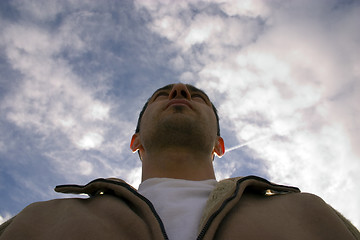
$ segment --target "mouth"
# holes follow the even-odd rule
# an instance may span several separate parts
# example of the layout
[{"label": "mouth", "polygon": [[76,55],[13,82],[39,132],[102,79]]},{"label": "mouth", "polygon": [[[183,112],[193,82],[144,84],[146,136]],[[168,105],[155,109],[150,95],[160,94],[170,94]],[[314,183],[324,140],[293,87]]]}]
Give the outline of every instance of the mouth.
[{"label": "mouth", "polygon": [[192,109],[192,106],[191,105],[187,100],[183,99],[175,99],[171,100],[166,106],[165,109],[166,109],[171,106],[186,106]]}]

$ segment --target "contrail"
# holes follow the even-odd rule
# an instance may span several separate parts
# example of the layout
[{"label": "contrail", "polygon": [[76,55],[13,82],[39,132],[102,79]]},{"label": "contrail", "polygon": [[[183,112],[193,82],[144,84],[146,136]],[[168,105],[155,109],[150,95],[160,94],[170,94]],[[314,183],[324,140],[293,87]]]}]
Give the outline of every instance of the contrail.
[{"label": "contrail", "polygon": [[229,152],[243,147],[254,143],[257,142],[261,141],[268,138],[272,137],[272,135],[268,136],[267,136],[254,139],[246,142],[242,144],[231,147],[227,149],[226,148],[225,154]]}]

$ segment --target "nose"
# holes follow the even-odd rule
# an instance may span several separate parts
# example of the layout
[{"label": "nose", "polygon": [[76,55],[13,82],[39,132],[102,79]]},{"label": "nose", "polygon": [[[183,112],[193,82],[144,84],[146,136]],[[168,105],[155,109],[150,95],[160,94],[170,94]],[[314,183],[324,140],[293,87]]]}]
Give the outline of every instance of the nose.
[{"label": "nose", "polygon": [[191,99],[191,95],[188,89],[185,84],[179,83],[178,84],[174,84],[174,85],[169,95],[169,99],[181,98],[185,98],[185,99],[189,100]]}]

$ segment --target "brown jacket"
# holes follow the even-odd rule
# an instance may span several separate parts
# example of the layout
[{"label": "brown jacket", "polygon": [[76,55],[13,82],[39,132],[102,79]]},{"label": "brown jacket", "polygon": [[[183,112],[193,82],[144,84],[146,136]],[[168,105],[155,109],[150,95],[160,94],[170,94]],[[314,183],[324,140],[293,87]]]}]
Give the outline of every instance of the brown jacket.
[{"label": "brown jacket", "polygon": [[[228,179],[219,182],[210,196],[201,221],[199,225],[199,234],[198,239],[219,239],[223,240],[232,239],[324,239],[360,239],[360,235],[356,228],[321,199],[314,195],[302,193],[296,188],[273,184],[259,177],[249,176],[250,177]],[[0,240],[33,239],[82,239],[86,240],[97,239],[168,239],[163,224],[151,203],[135,189],[123,181],[116,179],[97,179],[84,186],[74,185],[62,185],[55,188],[57,192],[78,194],[85,193],[91,197],[84,199],[59,199],[31,204],[16,216],[0,226]]]}]

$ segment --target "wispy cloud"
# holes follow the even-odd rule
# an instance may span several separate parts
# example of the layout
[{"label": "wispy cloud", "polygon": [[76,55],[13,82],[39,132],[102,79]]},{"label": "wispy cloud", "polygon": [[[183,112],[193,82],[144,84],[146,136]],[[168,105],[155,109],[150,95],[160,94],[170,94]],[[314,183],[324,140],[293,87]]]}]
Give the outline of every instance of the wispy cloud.
[{"label": "wispy cloud", "polygon": [[[133,177],[139,175],[139,162],[131,159],[128,142],[135,127],[132,117],[136,115],[135,110],[131,115],[125,113],[130,110],[124,107],[129,105],[128,99],[110,93],[109,90],[115,92],[113,78],[126,72],[122,52],[110,52],[102,47],[110,41],[120,40],[121,29],[112,37],[117,24],[109,12],[110,6],[100,9],[98,4],[65,3],[61,4],[49,1],[39,2],[13,1],[8,6],[19,15],[16,22],[3,18],[2,30],[3,34],[0,40],[0,44],[8,72],[16,72],[17,79],[6,80],[7,88],[0,105],[1,115],[1,131],[7,134],[2,134],[0,144],[2,167],[7,173],[7,182],[13,181],[24,191],[31,191],[31,199],[45,199],[53,196],[52,189],[56,184],[73,181],[83,183],[95,177],[121,176],[132,183],[139,182]],[[23,201],[14,190],[5,197],[19,202]],[[121,11],[126,11],[123,7],[131,7],[131,2],[121,5]],[[17,131],[23,140],[20,142],[16,137]],[[52,181],[43,181],[49,176]],[[2,182],[0,188],[7,188]],[[53,181],[62,178],[61,182]],[[40,3],[42,11],[38,11]],[[17,81],[10,85],[9,81]],[[18,171],[22,165],[24,170]],[[123,15],[124,19],[131,16]],[[123,41],[130,46],[129,41]]]}]

